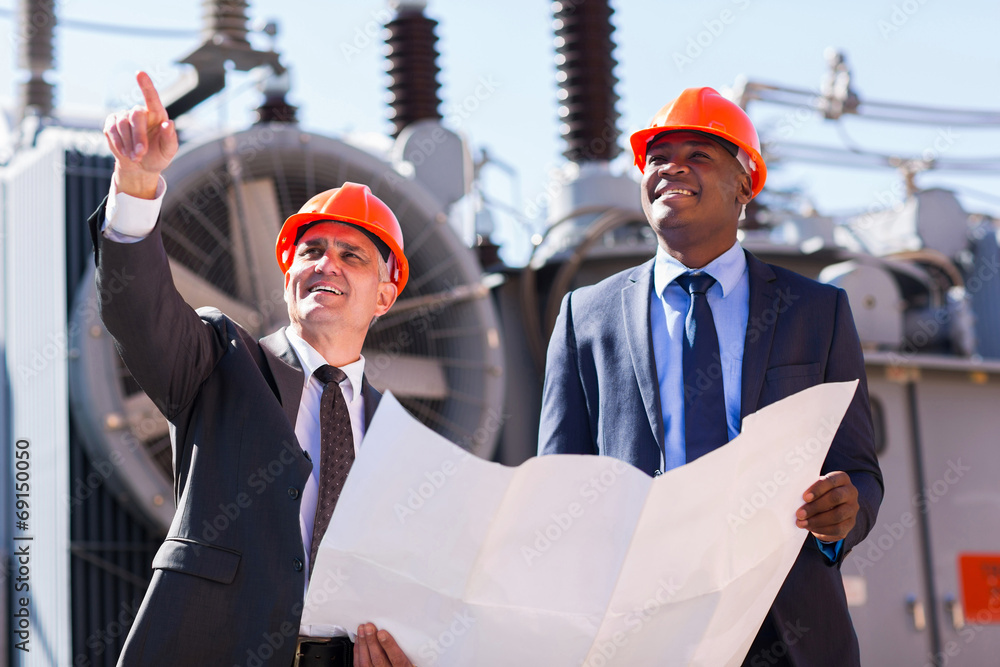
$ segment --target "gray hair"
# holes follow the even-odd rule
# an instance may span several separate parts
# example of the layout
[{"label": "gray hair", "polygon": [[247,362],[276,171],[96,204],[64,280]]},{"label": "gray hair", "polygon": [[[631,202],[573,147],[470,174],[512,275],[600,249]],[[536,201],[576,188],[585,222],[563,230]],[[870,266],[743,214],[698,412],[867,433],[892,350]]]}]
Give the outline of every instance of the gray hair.
[{"label": "gray hair", "polygon": [[[390,282],[389,270],[386,262],[383,258],[381,254],[377,252],[376,254],[377,260],[378,274],[379,282]],[[369,325],[369,330],[378,321],[379,316],[375,315],[372,319]]]},{"label": "gray hair", "polygon": [[380,253],[376,252],[378,269],[378,277],[380,282],[389,282],[390,280],[389,270],[386,261]]}]

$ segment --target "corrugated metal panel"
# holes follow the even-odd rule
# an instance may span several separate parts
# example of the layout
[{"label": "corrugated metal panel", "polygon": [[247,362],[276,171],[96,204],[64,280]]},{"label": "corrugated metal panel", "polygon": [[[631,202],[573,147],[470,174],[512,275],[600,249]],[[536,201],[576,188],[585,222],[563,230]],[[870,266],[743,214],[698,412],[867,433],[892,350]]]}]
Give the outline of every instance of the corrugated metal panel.
[{"label": "corrugated metal panel", "polygon": [[29,652],[12,650],[12,665],[71,665],[69,571],[69,508],[58,490],[67,488],[69,477],[68,457],[69,425],[67,393],[66,334],[67,320],[63,172],[63,151],[52,147],[19,154],[7,170],[5,188],[4,288],[5,292],[6,368],[9,380],[11,438],[6,439],[8,448],[21,438],[30,446],[30,517],[25,525],[14,524],[10,545],[29,548],[29,590],[17,594],[29,597],[30,629]]},{"label": "corrugated metal panel", "polygon": [[[72,642],[74,665],[113,666],[144,595],[150,574],[152,558],[159,544],[124,508],[104,483],[108,476],[107,459],[96,468],[89,459],[78,432],[71,428],[70,449],[70,472],[72,482],[67,494],[71,508]],[[67,294],[72,302],[88,263],[93,261],[92,245],[85,221],[107,193],[113,168],[113,159],[103,155],[97,156],[70,150],[66,155],[65,169]]]}]

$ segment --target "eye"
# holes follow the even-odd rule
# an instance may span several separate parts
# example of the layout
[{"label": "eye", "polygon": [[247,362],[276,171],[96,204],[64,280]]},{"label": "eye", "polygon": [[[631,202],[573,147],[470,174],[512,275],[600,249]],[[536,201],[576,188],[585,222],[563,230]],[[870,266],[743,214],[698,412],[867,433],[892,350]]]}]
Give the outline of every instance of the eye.
[{"label": "eye", "polygon": [[313,257],[319,256],[322,254],[320,248],[313,246],[308,246],[303,249],[299,252],[299,256],[312,258]]}]

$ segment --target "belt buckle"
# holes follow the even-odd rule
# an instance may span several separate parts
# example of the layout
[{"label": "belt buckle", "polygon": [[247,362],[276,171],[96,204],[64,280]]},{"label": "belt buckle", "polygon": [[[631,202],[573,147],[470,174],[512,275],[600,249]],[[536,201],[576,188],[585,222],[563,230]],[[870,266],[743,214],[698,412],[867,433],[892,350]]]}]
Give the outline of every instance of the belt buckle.
[{"label": "belt buckle", "polygon": [[351,667],[353,663],[353,643],[346,637],[323,638],[299,636],[296,646],[293,667]]}]

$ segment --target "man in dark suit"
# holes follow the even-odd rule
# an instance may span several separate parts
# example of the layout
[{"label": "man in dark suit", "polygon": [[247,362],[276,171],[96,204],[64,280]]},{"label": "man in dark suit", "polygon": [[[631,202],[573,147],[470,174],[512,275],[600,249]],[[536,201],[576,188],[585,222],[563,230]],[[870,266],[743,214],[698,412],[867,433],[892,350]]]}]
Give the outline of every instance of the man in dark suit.
[{"label": "man in dark suit", "polygon": [[737,244],[737,226],[743,207],[760,191],[767,176],[756,131],[744,111],[709,88],[688,89],[658,113],[650,126],[630,138],[640,172],[642,208],[659,241],[655,259],[566,295],[549,344],[539,439],[539,453],[605,454],[624,460],[652,475],[685,464],[738,435],[742,417],[814,384],[860,379],[859,387],[822,467],[822,477],[803,492],[803,506],[789,519],[810,532],[744,662],[745,666],[781,665],[842,667],[859,664],[858,642],[850,620],[839,567],[847,553],[869,534],[884,492],[875,452],[863,356],[845,292],[760,261]]},{"label": "man in dark suit", "polygon": [[175,290],[160,235],[159,208],[166,185],[160,175],[178,150],[177,134],[147,74],[137,76],[146,104],[108,117],[104,132],[117,162],[109,198],[90,220],[99,286],[111,275],[131,277],[102,306],[102,317],[134,377],[170,420],[177,510],[166,540],[154,558],[152,579],[120,658],[119,665],[290,665],[294,664],[382,667],[411,665],[390,634],[368,622],[359,627],[353,648],[346,629],[299,628],[306,588],[335,589],[347,577],[343,573],[309,578],[316,550],[380,395],[364,380],[363,342],[372,320],[390,309],[408,276],[401,231],[393,213],[364,186],[351,184],[317,195],[283,225],[275,250],[283,273],[290,326],[258,341],[238,324],[215,309],[191,310]]}]

